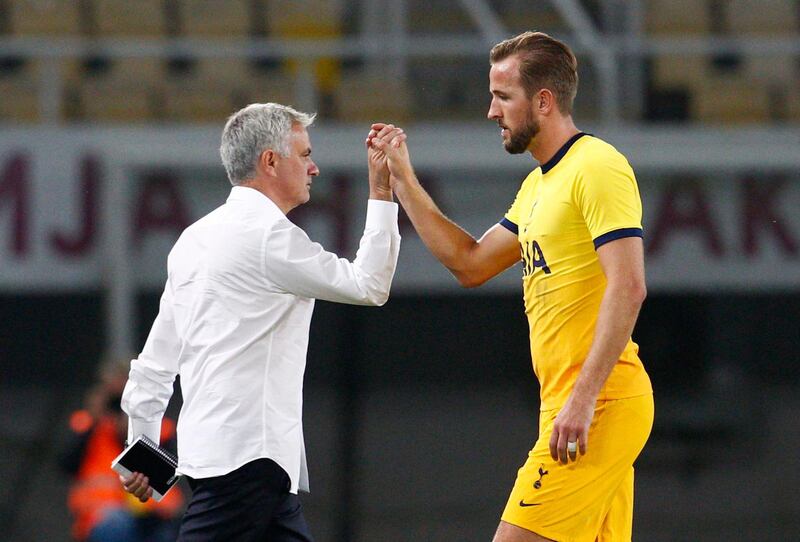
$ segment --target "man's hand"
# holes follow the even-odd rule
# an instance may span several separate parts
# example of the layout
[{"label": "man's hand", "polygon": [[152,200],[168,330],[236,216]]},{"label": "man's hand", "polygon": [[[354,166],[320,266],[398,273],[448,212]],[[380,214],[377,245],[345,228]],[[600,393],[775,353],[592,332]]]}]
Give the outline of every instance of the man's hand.
[{"label": "man's hand", "polygon": [[389,171],[387,165],[387,160],[384,153],[370,146],[368,149],[368,160],[369,178],[370,192],[374,191],[378,193],[391,193],[389,181]]},{"label": "man's hand", "polygon": [[149,484],[149,479],[144,475],[140,473],[133,473],[132,477],[127,478],[119,476],[120,481],[126,491],[132,494],[142,502],[147,502],[152,495],[153,491]]},{"label": "man's hand", "polygon": [[555,460],[565,464],[578,459],[578,450],[581,456],[585,454],[588,448],[588,440],[589,428],[594,415],[595,401],[582,401],[571,395],[555,419],[552,433],[549,444],[551,457]]},{"label": "man's hand", "polygon": [[383,151],[379,150],[372,145],[372,140],[374,136],[374,131],[371,131],[365,141],[367,149],[368,167],[369,173],[370,199],[378,199],[388,201],[393,201],[393,196],[389,181],[389,172],[386,155]]},{"label": "man's hand", "polygon": [[407,137],[403,130],[391,124],[374,123],[367,139],[368,144],[378,150],[383,152],[386,157],[387,165],[390,175],[390,182],[393,188],[395,182],[410,181],[414,176],[406,141]]}]

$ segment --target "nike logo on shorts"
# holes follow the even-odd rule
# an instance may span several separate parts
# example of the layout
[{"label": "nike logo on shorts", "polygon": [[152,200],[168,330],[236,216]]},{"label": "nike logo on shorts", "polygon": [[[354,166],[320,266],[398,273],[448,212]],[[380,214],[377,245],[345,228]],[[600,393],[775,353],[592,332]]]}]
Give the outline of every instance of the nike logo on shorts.
[{"label": "nike logo on shorts", "polygon": [[519,503],[520,508],[521,507],[525,507],[536,506],[541,505],[541,503],[528,503],[524,502],[524,499],[521,499]]}]

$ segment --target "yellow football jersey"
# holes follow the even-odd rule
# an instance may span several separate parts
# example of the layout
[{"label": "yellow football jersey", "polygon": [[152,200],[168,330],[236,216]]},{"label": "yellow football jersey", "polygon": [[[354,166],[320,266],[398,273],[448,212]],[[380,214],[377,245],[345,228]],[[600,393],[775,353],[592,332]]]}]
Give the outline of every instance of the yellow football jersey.
[{"label": "yellow football jersey", "polygon": [[[587,134],[579,133],[568,141],[553,158],[530,173],[523,183],[514,202],[501,223],[518,235],[524,264],[523,279],[525,308],[529,323],[531,351],[534,370],[540,383],[542,411],[561,407],[568,397],[592,343],[601,301],[606,287],[606,280],[595,250],[604,243],[625,237],[642,236],[642,211],[639,190],[631,167],[623,155],[606,142]],[[630,339],[599,395],[597,400],[622,399],[652,392],[650,381],[638,356],[638,346]]]}]

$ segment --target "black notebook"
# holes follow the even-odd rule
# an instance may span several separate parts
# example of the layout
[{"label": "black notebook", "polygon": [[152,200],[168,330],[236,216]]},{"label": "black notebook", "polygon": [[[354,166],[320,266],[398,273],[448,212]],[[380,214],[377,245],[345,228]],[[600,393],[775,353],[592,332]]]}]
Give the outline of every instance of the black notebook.
[{"label": "black notebook", "polygon": [[156,501],[160,501],[170,488],[176,484],[180,476],[176,474],[177,462],[177,457],[169,451],[155,443],[144,435],[141,435],[118,456],[114,460],[111,465],[112,469],[126,477],[131,475],[135,472],[139,472],[148,477],[150,486],[153,490],[153,497]]}]

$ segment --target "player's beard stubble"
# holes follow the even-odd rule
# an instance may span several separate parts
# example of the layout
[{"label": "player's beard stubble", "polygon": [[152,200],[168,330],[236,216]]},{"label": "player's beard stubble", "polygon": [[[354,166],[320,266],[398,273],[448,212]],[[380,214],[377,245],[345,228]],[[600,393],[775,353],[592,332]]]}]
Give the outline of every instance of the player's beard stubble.
[{"label": "player's beard stubble", "polygon": [[529,147],[533,138],[540,132],[540,124],[534,117],[530,110],[528,116],[524,125],[515,133],[512,132],[509,139],[504,145],[505,150],[511,154],[517,154],[524,153]]}]

